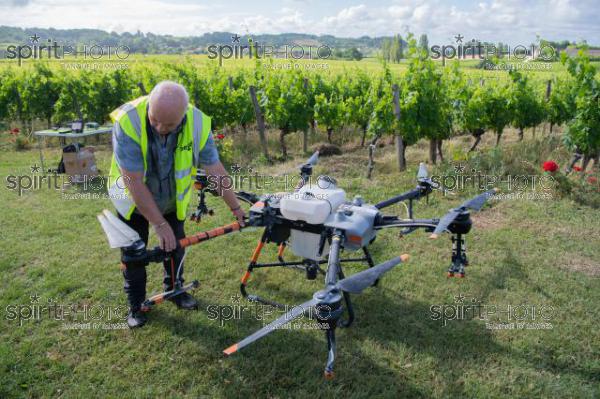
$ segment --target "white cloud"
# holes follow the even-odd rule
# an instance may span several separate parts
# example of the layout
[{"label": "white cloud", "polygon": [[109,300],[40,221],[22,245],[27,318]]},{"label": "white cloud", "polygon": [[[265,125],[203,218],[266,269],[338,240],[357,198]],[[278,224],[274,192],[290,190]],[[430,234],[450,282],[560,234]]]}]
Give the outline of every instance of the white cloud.
[{"label": "white cloud", "polygon": [[333,26],[334,29],[341,26],[345,26],[349,24],[359,23],[370,18],[367,8],[363,3],[361,5],[349,7],[341,10],[335,16],[329,17],[324,18],[324,22]]},{"label": "white cloud", "polygon": [[396,18],[404,19],[409,17],[412,13],[412,7],[407,5],[395,5],[390,7],[389,6],[388,11],[391,17]]},{"label": "white cloud", "polygon": [[445,44],[458,33],[468,38],[526,44],[534,41],[537,33],[548,39],[570,39],[585,38],[591,43],[600,44],[600,8],[595,0],[485,0],[474,4],[449,0],[399,0],[376,6],[366,2],[337,8],[310,0],[284,0],[279,7],[256,10],[256,5],[245,1],[231,0],[226,6],[213,3],[183,0],[176,1],[158,0],[99,0],[93,2],[83,2],[76,0],[0,0],[0,25],[31,27],[78,28],[82,27],[95,28],[120,32],[140,30],[184,36],[216,31],[263,33],[295,32],[355,37],[364,35],[377,36],[404,33],[406,28],[416,34],[427,33],[431,43]]},{"label": "white cloud", "polygon": [[424,5],[420,5],[415,8],[412,15],[412,19],[417,23],[419,23],[424,22],[427,18],[429,14],[430,10],[430,6],[427,4],[422,4]]}]

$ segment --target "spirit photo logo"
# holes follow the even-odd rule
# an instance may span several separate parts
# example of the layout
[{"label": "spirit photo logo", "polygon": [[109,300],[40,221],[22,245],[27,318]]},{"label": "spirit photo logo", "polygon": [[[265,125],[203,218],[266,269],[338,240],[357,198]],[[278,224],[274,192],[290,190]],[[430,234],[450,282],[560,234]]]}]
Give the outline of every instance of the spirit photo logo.
[{"label": "spirit photo logo", "polygon": [[295,60],[304,59],[327,59],[332,55],[332,51],[330,47],[326,45],[314,46],[304,46],[296,44],[277,47],[270,45],[261,44],[248,37],[248,45],[241,44],[239,35],[235,34],[232,37],[232,44],[220,45],[222,44],[212,44],[207,47],[208,58],[212,60],[218,58],[221,67],[224,59],[263,58],[270,58],[274,57],[288,60],[291,59]]},{"label": "spirit photo logo", "polygon": [[7,59],[17,59],[20,67],[22,64],[23,60],[32,59],[36,60],[47,59],[63,59],[67,56],[72,56],[76,58],[80,56],[85,59],[98,60],[102,58],[109,59],[117,59],[122,60],[128,58],[131,50],[126,46],[110,46],[94,44],[94,45],[73,46],[69,45],[60,45],[54,40],[50,38],[46,39],[45,44],[41,41],[41,37],[36,34],[30,37],[29,44],[23,45],[8,45],[5,50]]},{"label": "spirit photo logo", "polygon": [[501,58],[506,57],[509,59],[514,58],[520,62],[528,58],[536,59],[540,59],[544,61],[551,61],[555,59],[556,55],[556,50],[550,44],[542,43],[538,46],[532,44],[528,46],[521,45],[511,46],[505,44],[500,48],[494,44],[482,42],[475,39],[463,42],[464,36],[460,34],[455,36],[455,44],[445,45],[434,45],[430,49],[432,59],[442,59],[443,61],[447,59],[487,59],[495,57]]}]

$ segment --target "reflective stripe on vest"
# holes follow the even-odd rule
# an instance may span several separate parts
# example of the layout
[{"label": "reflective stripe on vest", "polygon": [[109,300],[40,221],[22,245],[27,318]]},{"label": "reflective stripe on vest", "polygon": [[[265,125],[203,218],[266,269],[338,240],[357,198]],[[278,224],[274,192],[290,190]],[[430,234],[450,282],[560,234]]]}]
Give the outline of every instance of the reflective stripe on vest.
[{"label": "reflective stripe on vest", "polygon": [[[207,141],[211,126],[211,119],[196,108],[190,104],[186,112],[187,120],[182,130],[178,135],[177,145],[174,158],[177,218],[182,221],[186,219],[186,215],[191,196],[190,188],[193,184],[192,175],[196,175],[194,166],[197,162],[197,157]],[[148,97],[144,96],[125,104],[113,111],[110,115],[114,123],[119,125],[123,132],[133,139],[141,147],[144,165],[144,183],[146,178],[148,145],[148,138],[146,132],[146,118]],[[129,194],[115,157],[113,153],[109,181],[108,193],[117,211],[128,221],[136,207]]]}]

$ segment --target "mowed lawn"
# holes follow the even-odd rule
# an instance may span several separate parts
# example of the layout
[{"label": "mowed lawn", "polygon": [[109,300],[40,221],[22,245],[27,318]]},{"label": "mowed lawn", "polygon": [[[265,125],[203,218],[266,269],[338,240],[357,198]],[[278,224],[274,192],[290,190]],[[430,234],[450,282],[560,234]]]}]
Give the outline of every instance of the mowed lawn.
[{"label": "mowed lawn", "polygon": [[[38,151],[0,151],[0,174],[2,178],[0,232],[0,397],[330,397],[598,397],[600,393],[600,234],[599,211],[567,200],[533,200],[519,199],[494,201],[474,218],[474,229],[466,238],[470,265],[465,279],[446,279],[451,250],[449,235],[432,242],[422,231],[400,238],[397,229],[381,232],[371,249],[377,263],[402,253],[410,253],[410,261],[390,271],[378,285],[353,298],[357,320],[350,329],[338,329],[338,354],[335,381],[325,381],[322,375],[327,355],[324,333],[310,329],[278,331],[227,359],[221,351],[261,327],[264,323],[248,312],[236,320],[217,320],[211,310],[247,304],[237,301],[239,282],[261,231],[245,231],[191,247],[186,260],[186,280],[200,279],[200,288],[193,292],[202,305],[198,312],[179,311],[171,303],[161,304],[149,313],[149,322],[143,329],[68,329],[72,319],[56,320],[43,311],[40,317],[27,317],[27,308],[47,305],[50,299],[63,306],[115,308],[125,304],[118,250],[110,250],[95,215],[111,205],[107,199],[68,199],[82,189],[61,191],[45,188],[17,193],[6,188],[8,175],[33,175],[30,167],[38,161]],[[316,173],[332,172],[350,198],[357,193],[372,203],[415,187],[416,166],[424,153],[409,152],[409,170],[401,174],[393,171],[393,148],[382,149],[373,181],[367,181],[360,170],[366,161],[366,151],[324,159]],[[249,290],[289,304],[301,304],[323,285],[322,277],[308,282],[300,270],[257,270],[250,281]],[[416,217],[439,217],[472,193],[445,197],[436,192],[416,205]],[[476,302],[496,311],[486,320],[452,316],[444,326],[431,309],[454,309]],[[208,202],[217,212],[199,225],[187,222],[188,234],[230,222],[232,217],[220,200],[209,195]],[[526,323],[549,323],[552,328],[490,329],[485,324],[511,323],[528,308]],[[162,281],[162,265],[148,266],[148,294],[159,291]],[[266,169],[262,173],[295,173],[301,158]],[[106,173],[111,152],[100,146],[97,155],[100,169]],[[262,259],[276,260],[276,247],[266,246]],[[346,275],[363,269],[363,265],[347,265]],[[55,165],[57,150],[46,150],[46,155]],[[20,323],[9,310],[23,311]],[[546,320],[540,317],[539,309],[546,309]],[[516,315],[507,311],[522,306]],[[402,206],[391,210],[404,213]]]}]

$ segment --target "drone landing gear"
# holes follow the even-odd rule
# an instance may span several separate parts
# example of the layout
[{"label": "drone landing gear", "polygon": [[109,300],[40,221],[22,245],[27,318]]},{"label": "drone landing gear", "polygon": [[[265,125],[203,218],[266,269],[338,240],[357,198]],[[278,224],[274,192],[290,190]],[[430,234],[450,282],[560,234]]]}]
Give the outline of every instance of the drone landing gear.
[{"label": "drone landing gear", "polygon": [[[286,305],[260,296],[248,293],[247,289],[247,285],[254,269],[273,267],[286,267],[300,269],[305,271],[307,280],[315,280],[318,274],[324,275],[327,273],[319,266],[329,262],[329,260],[320,260],[318,261],[307,259],[301,261],[289,262],[284,261],[283,254],[286,246],[285,242],[280,244],[278,250],[278,258],[279,262],[269,263],[257,263],[260,254],[269,237],[269,230],[265,229],[252,255],[246,271],[241,279],[240,289],[241,295],[252,302],[256,302],[283,309],[290,308]],[[367,247],[363,247],[364,257],[358,258],[337,259],[338,265],[337,269],[339,279],[343,279],[344,275],[340,262],[367,262],[370,268],[376,266]],[[344,292],[343,296],[348,312],[348,318],[344,320],[336,320],[337,327],[345,328],[350,326],[354,319],[354,312],[349,293]],[[376,286],[379,280],[372,284]]]},{"label": "drone landing gear", "polygon": [[335,330],[343,312],[343,308],[341,305],[341,298],[338,292],[332,292],[331,294],[338,297],[337,302],[333,302],[328,305],[322,307],[328,309],[325,311],[320,311],[318,307],[316,317],[319,323],[323,325],[327,342],[328,353],[326,366],[324,372],[324,378],[327,380],[332,380],[335,375],[333,370],[336,354],[336,341]]},{"label": "drone landing gear", "polygon": [[465,278],[465,266],[468,266],[468,261],[466,256],[466,252],[465,241],[462,234],[459,233],[452,236],[452,256],[451,265],[448,271],[447,277],[454,277]]},{"label": "drone landing gear", "polygon": [[335,331],[335,327],[326,331],[326,335],[328,346],[328,357],[327,364],[325,369],[324,374],[325,379],[329,380],[333,379],[335,375],[333,371],[333,366],[335,359],[336,350]]},{"label": "drone landing gear", "polygon": [[[292,267],[300,262],[285,262],[285,264],[259,264],[249,265],[248,269],[242,278],[242,281],[240,287],[241,294],[250,302],[256,302],[282,309],[290,309],[289,305],[284,304],[253,294],[249,294],[246,289],[247,283],[254,268],[282,266],[291,266],[288,264],[293,263]],[[348,319],[336,319],[336,326],[342,328],[350,327],[353,322],[355,317],[353,307],[349,293],[344,292],[342,297],[346,305],[346,308],[348,312]],[[340,266],[338,275],[340,279],[346,278],[345,277]],[[320,267],[318,270],[324,273]]]},{"label": "drone landing gear", "polygon": [[[336,288],[327,290],[327,287],[335,286],[340,280],[344,280],[344,274],[342,270],[340,257],[342,237],[340,232],[336,231],[333,235],[328,258],[328,266],[325,281],[326,289],[316,293],[313,297],[317,303],[316,310],[316,318],[325,332],[327,341],[328,353],[327,361],[324,373],[324,378],[331,381],[334,377],[334,373],[333,369],[336,355],[336,342],[335,331],[337,327],[349,327],[352,323],[354,319],[354,313],[349,293]],[[341,301],[344,300],[348,314],[348,319],[342,319],[344,308]],[[366,257],[370,258],[368,251],[364,247]]]},{"label": "drone landing gear", "polygon": [[[371,268],[375,266],[368,250],[363,248],[365,257],[350,259],[340,259],[342,235],[338,233],[333,235],[327,260],[305,260],[298,262],[285,262],[283,258],[283,251],[286,244],[280,244],[278,254],[279,263],[256,263],[264,246],[267,242],[268,233],[266,229],[252,255],[246,271],[241,280],[240,288],[242,295],[250,301],[257,302],[284,309],[291,307],[247,292],[247,284],[254,269],[259,268],[283,266],[291,266],[303,268],[306,272],[308,279],[315,279],[318,273],[325,274],[326,289],[319,291],[313,297],[316,303],[314,316],[320,327],[325,332],[328,348],[328,356],[324,374],[325,378],[329,380],[334,377],[333,369],[336,355],[336,343],[335,332],[336,328],[347,328],[353,323],[355,315],[349,292],[336,289],[327,289],[333,286],[340,280],[345,278],[341,264],[343,262],[367,262]],[[327,272],[323,271],[318,265],[327,263]],[[347,318],[342,318],[344,310],[347,310]]]}]

